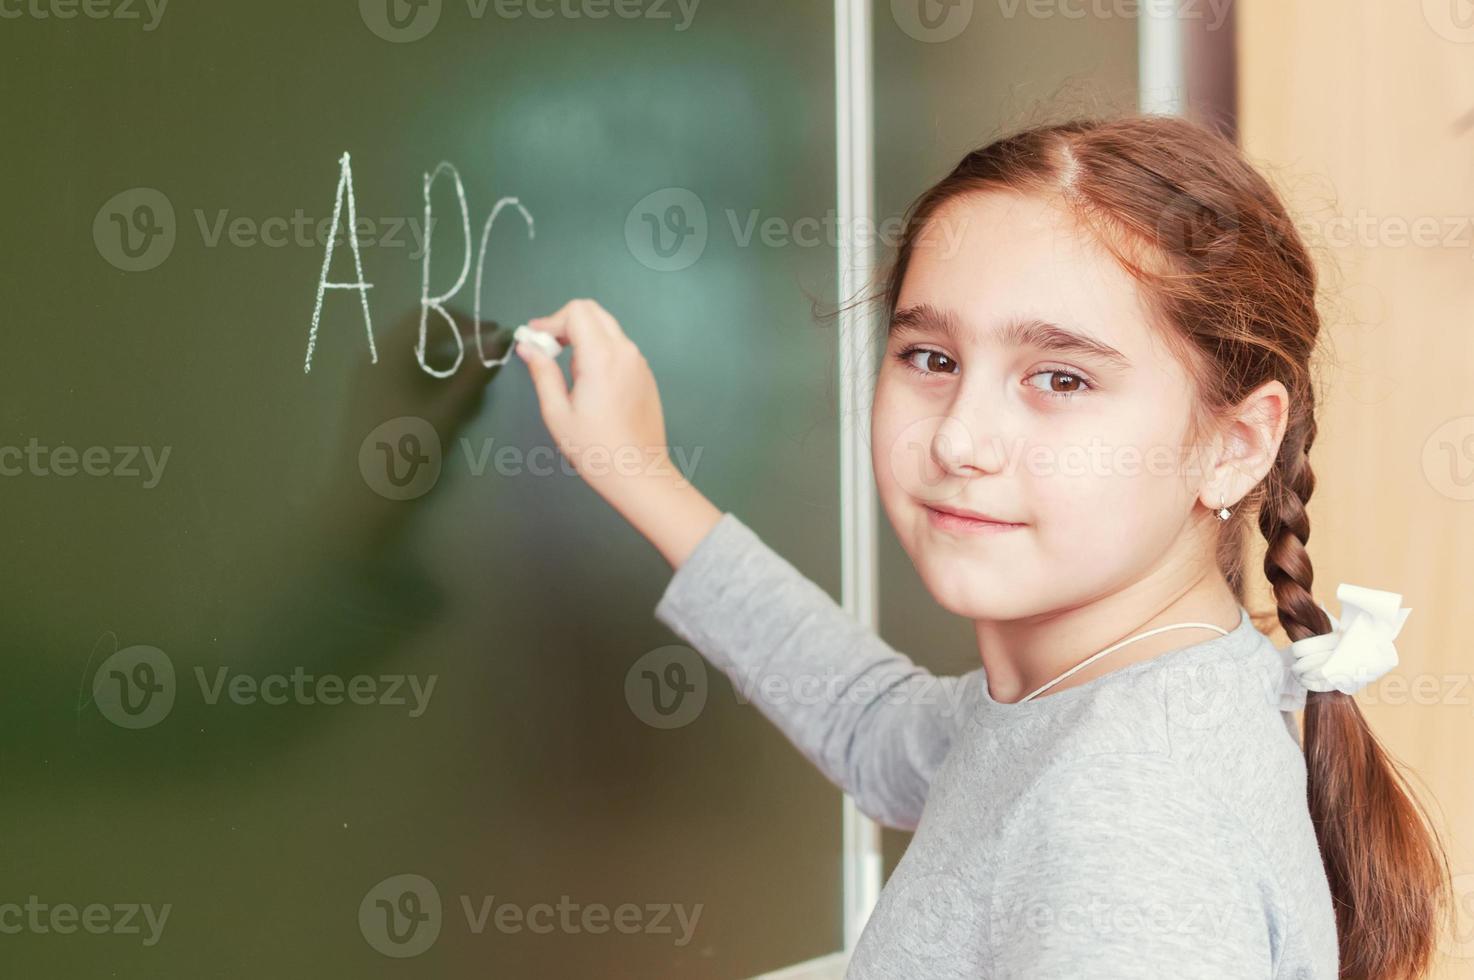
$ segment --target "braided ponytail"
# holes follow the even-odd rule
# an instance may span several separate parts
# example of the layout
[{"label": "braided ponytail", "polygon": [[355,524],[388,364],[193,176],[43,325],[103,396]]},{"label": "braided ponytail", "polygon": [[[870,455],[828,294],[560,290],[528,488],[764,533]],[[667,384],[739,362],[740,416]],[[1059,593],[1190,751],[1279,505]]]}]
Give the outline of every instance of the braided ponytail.
[{"label": "braided ponytail", "polygon": [[[1432,824],[1398,766],[1373,734],[1353,697],[1336,691],[1308,692],[1305,700],[1303,745],[1306,757],[1309,808],[1335,904],[1343,979],[1417,976],[1426,972],[1435,951],[1436,934],[1427,926],[1439,918],[1449,869]],[[1308,408],[1303,438],[1282,451],[1259,515],[1259,526],[1268,544],[1263,569],[1273,588],[1279,620],[1291,641],[1331,632],[1331,622],[1311,593],[1313,573],[1306,547],[1310,529],[1305,506],[1315,485],[1308,453],[1317,428]]]}]

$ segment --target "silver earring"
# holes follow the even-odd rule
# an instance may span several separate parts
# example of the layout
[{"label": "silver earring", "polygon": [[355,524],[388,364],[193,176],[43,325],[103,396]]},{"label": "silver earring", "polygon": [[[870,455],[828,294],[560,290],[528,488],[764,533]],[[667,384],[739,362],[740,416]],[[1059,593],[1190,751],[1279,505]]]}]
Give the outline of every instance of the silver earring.
[{"label": "silver earring", "polygon": [[1230,511],[1224,504],[1223,498],[1220,496],[1220,507],[1216,514],[1221,521],[1227,521],[1231,515]]}]

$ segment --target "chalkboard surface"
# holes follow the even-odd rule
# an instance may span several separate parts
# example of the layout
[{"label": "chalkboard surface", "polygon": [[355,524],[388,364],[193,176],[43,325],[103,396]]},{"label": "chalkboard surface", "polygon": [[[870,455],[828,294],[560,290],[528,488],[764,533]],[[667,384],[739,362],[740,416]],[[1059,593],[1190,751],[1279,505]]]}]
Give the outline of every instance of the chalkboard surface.
[{"label": "chalkboard surface", "polygon": [[[577,296],[597,297],[645,352],[660,383],[674,458],[711,499],[739,515],[832,594],[838,590],[835,338],[811,308],[835,301],[833,22],[828,4],[767,0],[504,3],[457,0],[215,3],[13,0],[0,19],[4,339],[0,354],[0,649],[0,974],[16,977],[739,977],[840,947],[840,796],[719,673],[703,665],[652,617],[670,570],[553,452],[521,361],[488,370],[512,328]],[[451,291],[464,267],[465,282],[444,304],[465,331],[460,367],[449,322],[430,309],[420,365],[421,302]],[[480,269],[481,349],[471,323]],[[347,236],[349,186],[358,235]]]}]

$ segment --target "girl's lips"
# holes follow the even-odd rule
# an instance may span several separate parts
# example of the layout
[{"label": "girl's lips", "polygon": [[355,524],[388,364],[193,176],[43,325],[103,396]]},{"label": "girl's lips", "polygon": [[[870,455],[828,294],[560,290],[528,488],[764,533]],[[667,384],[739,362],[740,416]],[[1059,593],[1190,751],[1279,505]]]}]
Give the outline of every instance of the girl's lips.
[{"label": "girl's lips", "polygon": [[965,517],[925,506],[929,522],[932,526],[942,530],[975,533],[997,533],[1019,529],[1027,525],[1012,523],[1002,523]]}]

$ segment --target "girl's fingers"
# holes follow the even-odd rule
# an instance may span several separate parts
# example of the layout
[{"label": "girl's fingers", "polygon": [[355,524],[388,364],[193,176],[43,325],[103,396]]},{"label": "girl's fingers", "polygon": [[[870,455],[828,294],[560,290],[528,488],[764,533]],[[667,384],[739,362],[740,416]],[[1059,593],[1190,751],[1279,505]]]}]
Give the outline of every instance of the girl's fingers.
[{"label": "girl's fingers", "polygon": [[528,321],[528,326],[550,334],[561,343],[577,350],[581,349],[591,354],[611,346],[623,336],[612,316],[593,300],[585,299],[576,299],[570,301],[557,311],[545,317],[534,318]]},{"label": "girl's fingers", "polygon": [[602,305],[592,300],[586,300],[587,308],[589,312],[611,340],[620,341],[628,339],[624,334],[617,321]]},{"label": "girl's fingers", "polygon": [[590,299],[576,299],[567,304],[572,318],[585,321],[607,341],[612,342],[622,336],[614,319],[597,301]]},{"label": "girl's fingers", "polygon": [[[617,363],[625,346],[632,346],[615,319],[594,300],[575,298],[551,315],[529,319],[527,327],[546,333],[562,344],[571,348],[570,368],[576,393],[586,372]],[[556,438],[572,424],[573,398],[557,361],[526,342],[515,345],[518,355],[527,364],[546,424]]]},{"label": "girl's fingers", "polygon": [[581,342],[588,345],[589,339],[585,336],[579,336],[586,333],[585,327],[572,323],[572,314],[575,301],[570,301],[556,311],[545,316],[530,318],[527,323],[527,327],[547,333],[565,346],[576,346]]},{"label": "girl's fingers", "polygon": [[559,363],[532,344],[520,342],[515,345],[516,353],[526,363],[540,406],[544,422],[556,439],[562,428],[562,422],[571,411],[568,389]]}]

